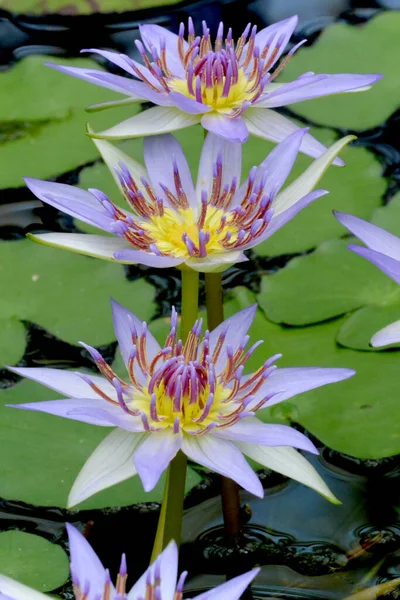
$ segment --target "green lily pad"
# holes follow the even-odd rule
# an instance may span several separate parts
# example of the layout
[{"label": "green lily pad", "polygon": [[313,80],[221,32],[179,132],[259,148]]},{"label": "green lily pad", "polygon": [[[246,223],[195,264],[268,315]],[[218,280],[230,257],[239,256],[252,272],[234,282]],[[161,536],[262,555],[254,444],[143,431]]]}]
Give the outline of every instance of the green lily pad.
[{"label": "green lily pad", "polygon": [[[258,348],[250,360],[249,366],[253,371],[268,357],[278,352],[284,354],[278,364],[282,367],[311,366],[354,368],[358,374],[348,380],[313,390],[258,413],[265,422],[298,422],[331,448],[364,459],[390,456],[400,453],[400,437],[398,426],[399,404],[399,353],[395,351],[375,353],[361,352],[341,347],[335,342],[336,333],[345,320],[341,318],[322,324],[305,327],[284,327],[273,323],[259,310],[250,331],[252,340],[265,339],[264,344]],[[226,306],[226,317],[255,302],[256,297],[246,289],[236,288]]]},{"label": "green lily pad", "polygon": [[361,350],[379,351],[379,348],[374,348],[370,345],[370,341],[373,335],[386,326],[395,321],[400,320],[400,301],[393,305],[380,306],[374,305],[364,307],[357,310],[345,320],[336,337],[338,343],[346,347]]},{"label": "green lily pad", "polygon": [[24,354],[26,343],[26,334],[24,325],[16,319],[4,318],[6,319],[0,319],[0,365],[3,364],[13,365],[17,364]]},{"label": "green lily pad", "polygon": [[[344,168],[331,167],[317,186],[330,191],[329,195],[323,197],[304,210],[269,239],[255,248],[256,252],[263,256],[275,256],[283,254],[301,252],[315,247],[321,242],[341,235],[344,229],[332,215],[332,209],[345,211],[365,219],[370,219],[373,209],[380,205],[381,197],[385,190],[385,180],[380,177],[381,167],[375,157],[364,148],[346,147],[341,155],[348,165]],[[106,166],[101,162],[82,170],[79,181],[79,186],[86,189],[93,187],[99,188],[107,194],[113,202],[120,204],[124,202],[118,189]],[[182,145],[191,168],[193,177],[196,178],[199,159],[204,137],[201,127],[193,127],[175,133]],[[259,138],[252,137],[243,146],[243,165],[242,169],[243,179],[247,177],[252,166],[260,164],[275,145]],[[120,146],[123,151],[143,164],[143,141],[138,139],[123,142]],[[288,179],[289,184],[308,167],[312,159],[300,154]],[[311,131],[321,142],[329,146],[335,142],[334,134],[326,130],[315,128]],[[99,231],[90,225],[77,221],[79,228],[83,231],[93,233]]]},{"label": "green lily pad", "polygon": [[383,73],[384,77],[365,92],[336,95],[294,104],[290,107],[295,113],[325,126],[348,128],[354,130],[362,130],[376,126],[383,122],[398,108],[400,93],[400,85],[396,61],[392,58],[400,53],[400,41],[398,33],[400,26],[400,13],[396,11],[388,11],[379,14],[363,25],[355,26],[341,22],[335,23],[324,30],[317,42],[310,47],[303,47],[298,51],[285,69],[280,81],[290,81],[302,74],[311,70],[317,73]]},{"label": "green lily pad", "polygon": [[15,530],[0,533],[0,569],[1,573],[41,592],[51,591],[66,583],[69,576],[69,560],[63,549],[58,545],[54,544],[39,536]]},{"label": "green lily pad", "polygon": [[[0,125],[0,159],[2,166],[2,175],[0,188],[17,187],[23,185],[23,177],[28,176],[45,179],[54,177],[98,158],[98,153],[93,143],[84,132],[88,116],[83,109],[89,105],[123,98],[121,95],[66,75],[44,66],[49,57],[37,55],[24,58],[10,70],[0,75],[0,84],[3,91],[0,103],[1,120]],[[101,129],[135,114],[139,109],[137,105],[132,104],[121,108],[100,112],[90,118],[95,129]],[[88,59],[67,59],[51,58],[52,62],[76,67],[99,68],[97,63]]]},{"label": "green lily pad", "polygon": [[142,279],[130,283],[125,277],[123,267],[117,264],[82,256],[62,250],[53,250],[26,240],[0,243],[0,277],[3,286],[0,301],[0,319],[12,318],[33,321],[65,341],[76,344],[81,340],[93,345],[99,345],[111,342],[115,339],[112,323],[109,300],[110,296],[131,308],[141,318],[147,320],[152,317],[154,309],[154,288]]},{"label": "green lily pad", "polygon": [[292,325],[303,325],[320,322],[370,304],[391,305],[400,301],[400,287],[370,263],[348,250],[348,240],[333,240],[324,243],[312,254],[294,259],[284,268],[274,275],[263,277],[259,303],[272,321]]},{"label": "green lily pad", "polygon": [[0,0],[0,7],[15,13],[42,15],[55,13],[65,15],[77,15],[99,13],[117,13],[170,5],[175,3],[179,0],[93,0],[89,1],[83,0],[47,0],[43,1],[39,0]]},{"label": "green lily pad", "polygon": [[[65,507],[68,495],[74,481],[84,463],[104,437],[110,433],[111,429],[86,424],[46,414],[8,408],[6,404],[20,403],[61,398],[58,394],[34,382],[24,380],[11,388],[0,391],[0,452],[2,459],[0,466],[0,496],[7,499],[27,502],[44,506],[54,506]],[[83,509],[101,508],[112,506],[125,506],[141,502],[161,501],[165,477],[164,475],[154,490],[146,494],[138,477],[134,477],[122,483],[101,492],[83,502],[79,507]],[[199,477],[190,469],[187,478],[187,486],[188,490],[199,482]]]},{"label": "green lily pad", "polygon": [[371,222],[395,235],[400,236],[400,193],[397,193],[390,201],[388,205],[375,210],[371,218]]}]

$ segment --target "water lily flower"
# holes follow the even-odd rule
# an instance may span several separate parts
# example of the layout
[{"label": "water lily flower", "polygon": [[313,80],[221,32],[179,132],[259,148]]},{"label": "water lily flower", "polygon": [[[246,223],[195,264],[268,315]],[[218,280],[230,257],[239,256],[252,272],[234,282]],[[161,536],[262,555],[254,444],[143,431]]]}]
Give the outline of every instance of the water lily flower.
[{"label": "water lily flower", "polygon": [[[177,35],[158,25],[140,25],[141,41],[135,42],[142,59],[140,63],[123,54],[97,49],[88,49],[82,51],[98,54],[125,71],[131,77],[123,77],[97,70],[54,65],[49,66],[74,76],[124,94],[127,99],[97,106],[103,108],[129,102],[152,102],[156,106],[136,115],[113,127],[96,135],[105,139],[117,139],[146,136],[174,131],[199,123],[207,130],[232,141],[245,142],[250,134],[278,143],[299,127],[272,109],[323,96],[345,92],[365,91],[382,76],[377,74],[316,74],[308,71],[289,83],[274,83],[294,53],[306,40],[294,46],[277,67],[297,24],[297,15],[262,29],[257,34],[257,26],[248,25],[235,43],[231,28],[224,34],[224,25],[220,22],[213,46],[206,21],[202,21],[202,35],[196,35],[193,23],[190,17],[185,40],[185,27],[182,22]],[[320,156],[325,147],[308,133],[302,141],[301,151],[314,157]]]},{"label": "water lily flower", "polygon": [[[400,239],[394,235],[379,227],[349,214],[334,211],[335,216],[343,225],[363,242],[367,247],[352,244],[348,246],[349,249],[370,261],[397,283],[400,284]],[[371,340],[371,344],[375,347],[380,347],[396,343],[400,343],[400,321],[396,321],[385,327],[374,335]]]},{"label": "water lily flower", "polygon": [[182,450],[191,460],[233,480],[257,497],[263,497],[263,488],[256,474],[244,458],[243,453],[265,466],[308,485],[332,501],[334,497],[317,472],[295,448],[318,453],[312,442],[301,433],[287,426],[263,423],[254,415],[259,409],[278,403],[302,392],[351,377],[355,371],[338,368],[277,368],[274,364],[280,355],[273,356],[253,373],[245,375],[243,370],[260,341],[247,348],[249,337],[247,333],[255,315],[256,305],[244,309],[201,338],[201,320],[195,323],[184,345],[177,336],[178,323],[177,314],[173,309],[170,330],[162,348],[136,315],[112,300],[114,329],[129,376],[128,382],[119,378],[95,348],[82,344],[88,351],[99,369],[101,377],[48,368],[11,368],[19,375],[30,378],[66,395],[67,399],[11,405],[16,408],[43,412],[114,429],[100,444],[89,458],[75,481],[67,505],[73,506],[99,491],[138,474],[146,491],[151,491],[178,451]]},{"label": "water lily flower", "polygon": [[35,241],[106,259],[129,263],[139,263],[155,267],[186,267],[203,272],[222,271],[237,262],[247,260],[243,252],[268,238],[307,205],[328,192],[324,190],[312,191],[333,159],[353,137],[349,136],[338,141],[319,158],[314,161],[302,175],[282,191],[282,187],[291,170],[306,132],[305,128],[291,134],[273,150],[259,166],[252,168],[247,180],[240,185],[242,150],[241,145],[209,133],[203,145],[198,171],[197,183],[194,187],[190,170],[181,146],[170,133],[144,139],[144,156],[146,168],[106,141],[95,142],[130,208],[130,212],[117,206],[103,193],[97,189],[82,190],[72,186],[26,178],[27,185],[38,198],[72,216],[113,234],[118,237],[77,234],[54,233],[29,236]]},{"label": "water lily flower", "polygon": [[[70,568],[75,600],[181,600],[185,581],[188,573],[184,571],[178,579],[178,549],[175,542],[171,542],[128,592],[127,587],[128,574],[125,554],[122,557],[121,564],[115,586],[112,583],[109,570],[104,568],[100,560],[88,542],[76,528],[67,523],[70,553]],[[195,596],[199,600],[239,600],[245,590],[255,577],[260,569],[256,568],[248,572],[238,576],[215,588]],[[0,574],[0,600],[48,600],[49,596],[39,592],[15,580]]]}]

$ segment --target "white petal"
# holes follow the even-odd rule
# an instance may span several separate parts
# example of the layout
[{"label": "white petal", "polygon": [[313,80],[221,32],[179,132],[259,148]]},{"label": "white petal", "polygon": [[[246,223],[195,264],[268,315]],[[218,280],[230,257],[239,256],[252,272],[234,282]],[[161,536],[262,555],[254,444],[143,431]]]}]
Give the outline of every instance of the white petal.
[{"label": "white petal", "polygon": [[[9,367],[10,370],[22,376],[42,384],[64,395],[76,398],[90,398],[98,400],[99,396],[77,373],[63,369],[43,368],[29,368]],[[87,376],[105,393],[116,401],[116,395],[114,387],[103,377],[91,374]]]},{"label": "white petal", "polygon": [[193,115],[184,113],[173,107],[165,107],[155,106],[128,119],[107,130],[92,135],[100,139],[126,139],[166,133],[188,127],[199,123],[202,115]]},{"label": "white petal", "polygon": [[162,600],[174,600],[177,581],[178,557],[178,549],[175,542],[172,540],[164,550],[133,586],[128,594],[128,600],[135,600],[146,597],[146,579],[149,574],[150,580],[154,582],[154,578],[156,563],[160,571],[161,591]]},{"label": "white petal", "polygon": [[151,434],[147,437],[134,453],[134,463],[143,485],[144,490],[148,492],[154,489],[161,475],[166,469],[181,447],[182,441],[182,435],[173,433],[169,428],[163,431]]},{"label": "white petal", "polygon": [[213,437],[211,433],[201,436],[196,436],[184,435],[183,439],[182,450],[190,459],[211,470],[234,480],[245,489],[256,496],[262,498],[264,494],[263,488],[256,474],[247,462],[242,454],[235,444]]},{"label": "white petal", "polygon": [[38,235],[28,234],[29,239],[37,243],[48,246],[64,249],[81,254],[120,263],[129,263],[129,261],[119,261],[114,258],[114,253],[119,251],[134,248],[129,243],[124,240],[119,238],[99,235],[67,233],[47,233]]},{"label": "white petal", "polygon": [[[243,117],[246,122],[249,132],[258,137],[276,142],[281,142],[290,134],[301,128],[284,116],[273,110],[264,108],[260,108],[254,107],[247,110]],[[313,157],[319,157],[327,148],[312,136],[311,134],[307,133],[302,140],[300,151]],[[342,160],[337,158],[333,164],[343,166],[344,164]]]},{"label": "white petal", "polygon": [[48,596],[37,591],[19,582],[4,575],[0,575],[0,592],[6,596],[14,600],[49,600]]},{"label": "white petal", "polygon": [[247,261],[247,258],[242,251],[230,251],[221,253],[211,254],[203,258],[190,258],[185,262],[190,268],[196,271],[204,273],[216,273],[223,272],[231,266],[239,262]]},{"label": "white petal", "polygon": [[277,195],[273,202],[274,213],[273,218],[282,213],[299,201],[303,197],[307,195],[318,183],[330,165],[344,147],[350,142],[355,139],[355,136],[349,135],[339,140],[331,146],[304,171],[296,180]]},{"label": "white petal", "polygon": [[270,447],[247,443],[237,442],[237,446],[249,457],[266,467],[293,479],[311,488],[319,493],[333,503],[340,504],[316,470],[301,454],[291,447]]},{"label": "white petal", "polygon": [[375,347],[379,347],[400,343],[400,321],[396,321],[388,325],[376,333],[371,339],[371,345]]},{"label": "white petal", "polygon": [[[104,161],[107,165],[114,179],[122,194],[123,194],[123,189],[119,178],[115,170],[122,163],[126,166],[139,189],[145,194],[145,189],[141,181],[141,177],[147,177],[146,169],[138,162],[112,144],[104,140],[92,138]],[[88,133],[93,134],[94,132],[90,129],[88,129]]]},{"label": "white petal", "polygon": [[68,498],[68,508],[73,507],[101,490],[106,489],[137,474],[133,461],[133,452],[138,445],[142,440],[145,434],[137,434],[117,428],[110,433],[99,445],[94,451],[84,465],[74,483]]}]

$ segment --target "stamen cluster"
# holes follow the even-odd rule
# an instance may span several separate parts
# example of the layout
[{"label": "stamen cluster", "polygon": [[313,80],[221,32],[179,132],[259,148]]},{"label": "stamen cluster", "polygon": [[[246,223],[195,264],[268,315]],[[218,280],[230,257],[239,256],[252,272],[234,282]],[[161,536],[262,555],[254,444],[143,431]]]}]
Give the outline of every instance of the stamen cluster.
[{"label": "stamen cluster", "polygon": [[[147,351],[147,328],[144,322],[140,335],[131,321],[132,347],[128,362],[129,384],[118,377],[95,349],[87,347],[103,376],[114,386],[117,393],[118,402],[109,397],[86,375],[81,376],[102,398],[114,404],[119,404],[124,411],[133,417],[140,417],[144,431],[155,432],[170,428],[176,435],[182,431],[191,435],[202,435],[216,427],[229,427],[240,419],[254,414],[271,397],[263,397],[261,401],[254,403],[255,395],[271,372],[276,368],[273,364],[280,355],[275,355],[249,377],[243,377],[244,366],[261,341],[246,349],[250,336],[245,336],[235,352],[226,343],[226,331],[221,332],[211,353],[210,348],[210,336],[208,330],[201,341],[202,321],[196,321],[184,345],[177,335],[177,313],[173,311],[171,319],[171,327],[163,348],[149,361]],[[218,365],[223,346],[226,356],[220,371]]]},{"label": "stamen cluster", "polygon": [[126,165],[120,163],[117,173],[127,201],[138,217],[130,215],[114,204],[100,190],[91,190],[111,219],[110,230],[117,235],[124,238],[136,248],[145,252],[150,252],[159,256],[203,258],[211,254],[241,249],[261,236],[267,228],[273,215],[272,202],[274,196],[263,194],[267,176],[265,172],[257,178],[259,168],[255,167],[251,169],[246,188],[239,202],[236,175],[229,184],[223,184],[223,157],[219,153],[214,164],[212,186],[210,192],[202,190],[199,210],[191,206],[186,192],[183,187],[177,161],[173,160],[174,190],[160,183],[165,198],[160,197],[145,178],[141,178],[141,190],[131,175]]},{"label": "stamen cluster", "polygon": [[184,77],[180,76],[172,66],[168,64],[168,56],[165,39],[161,37],[159,49],[150,44],[151,61],[141,41],[136,41],[136,45],[141,55],[143,62],[156,82],[151,81],[136,63],[131,66],[136,75],[155,91],[167,93],[178,92],[203,104],[218,110],[226,110],[227,116],[234,118],[239,116],[264,93],[265,86],[276,78],[284,68],[298,45],[290,51],[273,74],[268,73],[287,41],[284,34],[271,33],[270,37],[261,48],[256,43],[257,26],[249,23],[235,44],[230,27],[224,40],[224,24],[220,22],[213,47],[209,31],[206,21],[202,21],[202,36],[196,36],[192,19],[189,17],[187,38],[185,41],[185,25],[180,24],[176,53],[184,70]]}]

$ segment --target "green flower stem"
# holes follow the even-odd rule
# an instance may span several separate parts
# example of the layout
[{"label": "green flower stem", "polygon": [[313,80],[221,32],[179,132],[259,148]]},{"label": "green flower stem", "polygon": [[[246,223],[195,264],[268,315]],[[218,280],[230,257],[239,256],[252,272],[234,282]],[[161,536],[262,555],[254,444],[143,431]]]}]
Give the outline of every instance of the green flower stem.
[{"label": "green flower stem", "polygon": [[[160,514],[151,560],[152,563],[172,539],[180,546],[182,525],[187,460],[185,455],[180,450],[169,465]],[[182,270],[182,298],[181,321],[181,340],[185,342],[192,327],[198,316],[199,273],[189,270]]]},{"label": "green flower stem", "polygon": [[[232,538],[236,538],[239,536],[241,527],[240,518],[240,502],[238,485],[230,479],[223,476],[221,478],[221,498],[225,529],[227,535]],[[224,321],[223,300],[222,273],[209,273],[205,275],[205,287],[208,327],[211,331]]]}]

